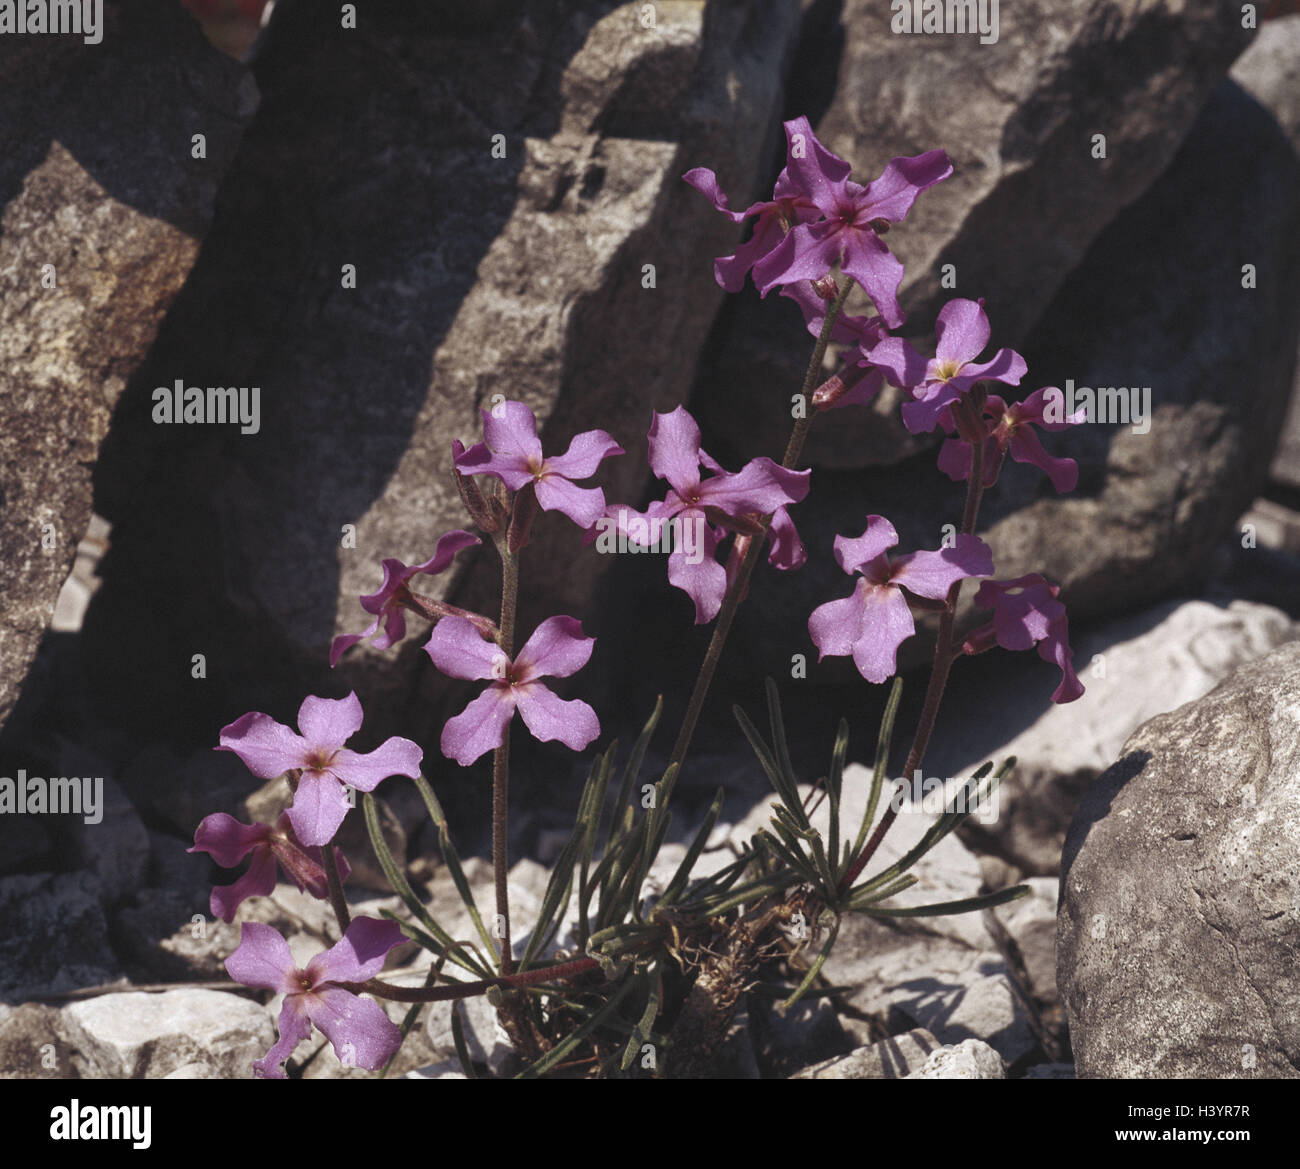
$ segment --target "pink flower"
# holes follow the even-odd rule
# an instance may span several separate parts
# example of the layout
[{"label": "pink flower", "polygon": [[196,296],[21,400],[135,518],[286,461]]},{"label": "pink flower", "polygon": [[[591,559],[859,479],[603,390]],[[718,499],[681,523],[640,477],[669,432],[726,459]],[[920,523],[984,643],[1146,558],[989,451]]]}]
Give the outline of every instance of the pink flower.
[{"label": "pink flower", "polygon": [[725,291],[733,293],[740,291],[751,268],[779,244],[792,225],[820,218],[821,213],[811,199],[795,190],[785,169],[777,179],[772,200],[754,203],[743,212],[732,211],[713,171],[706,168],[695,168],[682,175],[683,179],[710,200],[716,209],[737,224],[752,216],[757,216],[750,239],[738,247],[735,254],[715,259],[715,280]]},{"label": "pink flower", "polygon": [[864,187],[848,179],[850,165],[830,152],[816,139],[806,116],[785,123],[788,144],[786,174],[791,192],[810,201],[824,217],[818,222],[799,221],[753,268],[753,279],[764,297],[775,286],[824,277],[838,262],[842,271],[860,284],[875,304],[885,324],[894,329],[905,319],[896,299],[904,268],[880,239],[890,223],[903,221],[919,193],[952,174],[952,165],[941,149],[913,157],[896,157],[889,162],[881,176]]},{"label": "pink flower", "polygon": [[418,744],[401,737],[391,737],[373,752],[364,754],[349,750],[342,745],[361,728],[364,713],[354,691],[345,700],[307,697],[299,708],[298,723],[300,735],[261,712],[250,712],[221,730],[219,749],[235,752],[255,776],[266,780],[294,771],[300,772],[289,817],[299,841],[310,847],[329,843],[350,808],[344,785],[370,792],[386,778],[396,775],[418,778],[423,754]]},{"label": "pink flower", "polygon": [[541,623],[512,661],[494,642],[486,641],[469,621],[451,616],[439,622],[425,648],[436,667],[447,676],[470,680],[490,680],[490,685],[460,714],[446,721],[441,738],[442,753],[465,767],[502,744],[516,709],[533,736],[542,741],[559,740],[574,751],[583,749],[601,733],[597,716],[589,705],[579,700],[563,701],[539,681],[542,677],[568,677],[586,665],[596,640],[581,636],[581,622],[569,616],[554,616]]},{"label": "pink flower", "polygon": [[872,364],[884,370],[894,384],[911,392],[916,400],[902,405],[903,422],[913,434],[933,430],[946,409],[968,392],[978,381],[993,380],[1016,386],[1028,368],[1024,359],[1011,349],[1000,349],[988,362],[980,363],[975,360],[989,344],[990,326],[981,301],[955,299],[948,302],[938,315],[936,356],[927,361],[904,339],[890,336],[867,354]]},{"label": "pink flower", "polygon": [[282,1066],[301,1041],[309,1037],[313,1024],[328,1038],[342,1063],[374,1070],[382,1068],[401,1045],[402,1033],[376,1002],[359,997],[345,986],[365,982],[381,973],[387,952],[405,939],[396,922],[362,917],[353,920],[338,943],[312,959],[304,970],[295,966],[288,944],[269,924],[243,922],[240,945],[224,963],[231,977],[245,985],[285,994],[278,1021],[279,1039],[262,1059],[253,1061],[254,1073],[269,1078],[286,1078]]},{"label": "pink flower", "polygon": [[[674,519],[679,527],[691,523],[700,543],[689,551],[679,539],[668,556],[668,582],[687,593],[695,604],[697,625],[713,619],[719,611],[727,584],[726,570],[714,557],[727,528],[753,534],[762,518],[773,516],[771,563],[778,568],[797,568],[802,562],[802,548],[785,506],[805,499],[810,471],[790,471],[763,457],[752,460],[736,473],[728,473],[700,447],[700,429],[691,415],[681,406],[667,414],[656,413],[649,432],[649,461],[654,474],[670,484],[665,499],[651,504],[644,515],[618,504],[606,514],[628,538],[641,545],[657,543],[657,535]],[[701,466],[714,473],[708,479],[701,478]],[[647,535],[637,540],[637,526]]]},{"label": "pink flower", "polygon": [[[408,583],[417,574],[435,575],[445,570],[451,563],[456,553],[466,547],[481,543],[477,537],[463,530],[456,530],[443,534],[438,540],[433,557],[423,564],[408,566],[397,559],[389,558],[382,561],[384,579],[381,587],[376,593],[359,597],[362,608],[376,618],[363,633],[342,635],[334,639],[330,654],[330,666],[334,667],[343,653],[355,643],[369,638],[375,649],[388,649],[404,637],[406,631],[404,606],[410,599]],[[381,621],[384,629],[379,632]]]},{"label": "pink flower", "polygon": [[[988,395],[983,407],[988,435],[985,441],[983,459],[984,487],[991,487],[996,481],[1003,459],[1008,451],[1016,461],[1036,465],[1045,472],[1058,492],[1069,492],[1077,485],[1078,473],[1077,462],[1068,458],[1055,458],[1047,454],[1031,425],[1050,431],[1060,431],[1085,421],[1086,411],[1082,408],[1063,422],[1047,422],[1044,416],[1048,393],[1061,394],[1057,387],[1046,387],[1036,391],[1023,401],[1008,405],[998,395]],[[969,478],[972,462],[972,446],[962,438],[949,438],[943,445],[938,458],[938,468],[956,482]]]},{"label": "pink flower", "polygon": [[965,653],[974,654],[989,649],[995,643],[1009,650],[1026,650],[1037,644],[1040,658],[1059,667],[1063,679],[1052,696],[1052,702],[1065,703],[1078,698],[1085,692],[1072,667],[1072,652],[1068,643],[1068,624],[1065,607],[1058,599],[1060,589],[1038,574],[1029,574],[1013,580],[982,582],[974,598],[976,607],[995,610],[993,621],[971,633],[962,646]]},{"label": "pink flower", "polygon": [[603,458],[626,453],[604,430],[592,430],[576,435],[564,455],[544,458],[533,412],[521,402],[508,401],[482,412],[485,441],[455,456],[455,469],[464,474],[490,474],[498,477],[512,493],[533,483],[538,506],[544,511],[559,510],[584,529],[590,528],[605,509],[605,496],[601,488],[579,488],[572,480],[594,476]]},{"label": "pink flower", "polygon": [[[298,888],[319,899],[328,898],[328,888],[320,847],[304,847],[296,838],[286,812],[281,814],[274,827],[264,824],[245,825],[223,812],[206,816],[195,832],[195,844],[188,852],[207,852],[221,868],[233,868],[251,852],[253,859],[245,874],[231,885],[214,887],[210,900],[210,910],[214,916],[228,923],[233,921],[238,906],[249,897],[268,895],[276,884],[277,863]],[[346,879],[351,867],[336,847],[334,851],[341,878]]]},{"label": "pink flower", "polygon": [[891,523],[879,515],[870,515],[863,535],[853,540],[837,535],[834,544],[836,558],[844,572],[860,576],[850,597],[822,605],[811,614],[808,625],[810,635],[819,649],[819,657],[851,655],[865,680],[880,684],[896,672],[897,647],[915,632],[914,621],[901,588],[934,600],[946,600],[950,586],[961,579],[991,575],[994,567],[989,547],[973,535],[958,534],[954,547],[913,553],[890,561],[886,551],[898,543],[898,534]]}]

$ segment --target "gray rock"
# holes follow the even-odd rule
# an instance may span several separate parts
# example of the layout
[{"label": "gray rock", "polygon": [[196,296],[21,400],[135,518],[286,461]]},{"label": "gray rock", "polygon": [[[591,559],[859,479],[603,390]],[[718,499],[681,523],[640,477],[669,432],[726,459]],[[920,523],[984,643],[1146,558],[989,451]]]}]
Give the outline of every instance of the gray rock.
[{"label": "gray rock", "polygon": [[938,1040],[924,1028],[917,1029],[856,1049],[847,1055],[836,1057],[808,1067],[793,1075],[793,1079],[895,1079],[904,1078],[925,1066],[928,1057],[940,1047]]},{"label": "gray rock", "polygon": [[253,1059],[261,1058],[275,1041],[275,1030],[265,1008],[241,996],[202,989],[181,989],[152,994],[137,992],[104,995],[64,1007],[59,1023],[84,1077],[121,1078],[161,1078],[184,1069],[190,1077],[195,1063],[209,1070],[211,1077],[251,1078]]},{"label": "gray rock", "polygon": [[[875,177],[890,158],[943,147],[954,162],[955,174],[925,194],[886,242],[906,266],[903,300],[911,332],[928,329],[941,305],[952,296],[986,297],[996,345],[1017,345],[1101,231],[1152,184],[1171,160],[1208,96],[1251,35],[1214,0],[1071,3],[1067,0],[1038,0],[1003,9],[995,43],[985,44],[978,35],[904,36],[891,32],[892,7],[872,0],[848,0],[842,7],[825,5],[821,35],[806,30],[810,46],[792,81],[796,92],[835,89],[815,129],[828,148],[851,162],[860,183]],[[720,351],[693,397],[713,431],[742,451],[778,456],[789,431],[789,395],[798,389],[812,346],[797,309],[772,293],[764,302],[746,295],[727,319]],[[896,463],[925,447],[908,436],[888,402],[881,410],[842,410],[833,425],[814,428],[806,456],[813,466],[847,468]],[[744,409],[735,409],[736,386],[771,388],[747,396]],[[942,265],[954,265],[956,286],[941,287]],[[1106,158],[1093,157],[1094,134],[1105,133]]]},{"label": "gray rock", "polygon": [[967,1039],[954,1046],[946,1045],[931,1053],[923,1066],[905,1077],[909,1079],[967,1079],[996,1080],[1006,1078],[1004,1065],[997,1052],[986,1044],[974,1039]]},{"label": "gray rock", "polygon": [[0,1079],[37,1079],[76,1078],[77,1074],[59,1029],[59,1012],[57,1008],[34,1003],[26,1003],[16,1007],[0,1004]]},{"label": "gray rock", "polygon": [[118,910],[113,919],[115,941],[123,959],[131,963],[133,973],[138,981],[180,981],[192,979],[227,979],[224,961],[239,945],[240,926],[211,918],[207,895],[194,896],[168,889],[146,889],[137,894],[133,903]]},{"label": "gray rock", "polygon": [[[189,274],[212,216],[216,189],[257,95],[244,69],[208,46],[195,23],[175,6],[105,4],[102,44],[86,45],[76,37],[5,37],[0,49],[3,94],[0,137],[7,145],[0,162],[0,413],[5,417],[0,452],[0,726],[7,721],[91,518],[91,471],[116,401],[156,336],[159,323]],[[191,135],[206,135],[206,159],[191,158]]]},{"label": "gray rock", "polygon": [[[1066,829],[1089,784],[1119,756],[1124,741],[1145,721],[1204,695],[1240,665],[1258,659],[1297,635],[1296,625],[1278,609],[1241,600],[1221,604],[1196,600],[1171,602],[1093,627],[1073,639],[1076,667],[1087,691],[1079,700],[1061,706],[1048,700],[1059,674],[1032,654],[1013,655],[996,649],[980,659],[958,663],[954,685],[945,699],[925,768],[926,775],[966,777],[987,760],[1017,759],[1014,773],[997,791],[997,818],[972,822],[960,830],[970,844],[1008,858],[1028,873],[1057,875]],[[998,717],[989,718],[989,693],[996,693]],[[1008,737],[1007,728],[1024,727]]]},{"label": "gray rock", "polygon": [[22,1002],[33,994],[102,985],[121,973],[111,948],[102,905],[102,889],[93,875],[83,873],[20,875],[0,879],[0,998],[10,1002]]},{"label": "gray rock", "polygon": [[[1238,59],[1230,72],[1231,78],[1271,112],[1294,146],[1300,151],[1300,45],[1300,13],[1267,21],[1260,29],[1250,48]],[[1278,450],[1270,469],[1270,478],[1290,488],[1300,488],[1300,379],[1292,390],[1291,403],[1281,435]]]},{"label": "gray rock", "polygon": [[1296,923],[1300,912],[1300,779],[1300,644],[1292,643],[1234,673],[1208,696],[1149,722],[1127,741],[1117,762],[1091,787],[1070,828],[1063,859],[1058,944],[1058,979],[1067,1009],[1079,1077],[1295,1077],[1300,1074],[1300,1017],[1297,1013]]},{"label": "gray rock", "polygon": [[[601,481],[618,498],[638,494],[645,475],[644,435],[652,409],[681,402],[720,294],[706,258],[734,233],[679,177],[693,165],[716,166],[740,200],[755,186],[764,149],[776,129],[783,69],[797,33],[798,6],[790,0],[708,7],[659,4],[655,26],[644,28],[634,7],[609,2],[566,8],[529,0],[494,13],[399,5],[377,6],[356,30],[340,31],[337,16],[308,3],[280,5],[255,66],[266,99],[228,182],[224,221],[141,379],[141,395],[124,404],[105,465],[103,513],[114,522],[114,550],[95,609],[105,650],[95,655],[106,700],[130,692],[118,715],[138,722],[140,707],[178,708],[197,727],[237,700],[263,710],[300,700],[303,677],[324,679],[330,638],[369,623],[356,598],[378,587],[381,557],[425,560],[438,533],[467,523],[449,474],[451,440],[476,441],[480,408],[502,391],[536,409],[548,450],[562,450],[574,433],[599,426],[622,438],[629,455],[611,462]],[[530,556],[520,629],[556,612],[580,612],[608,558],[581,549],[581,535],[567,521],[543,515]],[[182,375],[196,384],[262,386],[263,425],[256,436],[166,432],[148,422],[146,392]],[[428,661],[410,641],[400,654],[353,649],[332,680],[358,686],[377,732],[388,733],[402,697],[403,733],[421,740],[442,719],[424,702],[404,703]],[[108,650],[144,610],[168,632],[132,660]],[[171,688],[180,650],[213,658],[205,692]],[[465,586],[471,603],[495,591],[490,551],[480,579]],[[460,570],[421,583],[441,596]],[[345,264],[356,265],[355,288],[342,286]]]}]

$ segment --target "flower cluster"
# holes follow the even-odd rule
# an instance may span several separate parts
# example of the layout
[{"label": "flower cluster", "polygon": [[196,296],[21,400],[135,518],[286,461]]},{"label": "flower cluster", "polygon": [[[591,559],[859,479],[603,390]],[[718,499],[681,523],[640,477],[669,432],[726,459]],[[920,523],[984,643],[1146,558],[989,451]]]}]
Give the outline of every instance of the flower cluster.
[{"label": "flower cluster", "polygon": [[[819,385],[798,420],[782,463],[759,456],[730,472],[703,449],[700,427],[684,406],[651,415],[647,437],[648,467],[666,487],[644,510],[609,500],[591,480],[624,448],[601,428],[577,433],[563,454],[546,455],[535,414],[525,403],[498,396],[481,414],[481,440],[452,444],[452,470],[464,507],[482,535],[458,528],[442,533],[422,564],[384,558],[379,590],[358,599],[371,621],[363,631],[335,636],[328,655],[331,668],[360,643],[382,652],[405,640],[409,614],[433,624],[423,651],[443,676],[484,686],[440,731],[441,755],[463,768],[494,754],[494,860],[501,983],[512,973],[506,880],[505,776],[515,713],[533,738],[581,752],[602,734],[596,711],[580,698],[562,698],[545,681],[578,675],[591,659],[596,642],[573,616],[549,616],[515,649],[519,564],[540,512],[565,519],[602,552],[614,537],[637,549],[657,548],[668,531],[667,580],[690,599],[697,625],[717,620],[718,651],[764,546],[770,567],[785,572],[801,569],[808,557],[790,511],[808,498],[813,472],[797,467],[807,429],[821,412],[869,404],[888,380],[905,394],[900,419],[912,433],[945,432],[937,468],[968,489],[963,523],[935,548],[893,555],[901,537],[886,517],[871,513],[860,536],[836,535],[832,552],[853,583],[851,594],[813,607],[806,628],[821,657],[850,656],[864,680],[881,684],[896,673],[899,646],[916,632],[913,607],[941,612],[931,720],[953,658],[993,648],[1032,649],[1062,672],[1052,700],[1066,703],[1080,697],[1060,589],[1036,573],[997,581],[992,549],[975,534],[982,492],[994,486],[1006,456],[1041,469],[1058,492],[1075,488],[1078,466],[1046,452],[1036,430],[1060,431],[1084,419],[1049,417],[1050,386],[1011,402],[988,391],[991,383],[1017,388],[1028,371],[1023,357],[1010,348],[990,349],[991,328],[982,300],[952,299],[938,313],[932,357],[896,333],[906,320],[897,299],[904,270],[882,239],[924,192],[953,173],[943,150],[893,159],[865,185],[817,139],[806,117],[786,122],[787,156],[770,198],[734,212],[713,171],[697,167],[682,177],[736,225],[752,224],[750,238],[714,263],[717,283],[735,293],[750,276],[762,297],[776,289],[799,307],[808,330],[818,338],[806,384],[810,389],[828,344],[842,346],[839,372]],[[277,1042],[253,1070],[278,1079],[295,1047],[317,1027],[347,1065],[383,1068],[401,1043],[401,1032],[372,998],[395,989],[375,980],[390,953],[407,935],[395,922],[349,917],[342,888],[351,866],[334,842],[357,790],[371,792],[394,775],[424,783],[422,747],[395,735],[367,753],[345,745],[363,728],[363,710],[355,692],[344,698],[307,697],[299,708],[296,731],[255,710],[222,728],[217,749],[234,752],[259,779],[285,778],[291,802],[275,824],[244,824],[225,812],[206,816],[192,846],[226,869],[250,861],[242,877],[211,890],[212,914],[232,923],[244,900],[272,892],[279,870],[303,891],[334,904],[343,936],[300,968],[284,938],[264,923],[243,922],[240,946],[225,963],[232,978],[282,996]],[[447,577],[458,553],[492,542],[502,566],[501,611],[496,620],[416,591],[419,577]],[[992,618],[961,640],[951,631],[964,581],[979,580],[973,603]],[[842,312],[854,285],[866,292],[875,315]],[[845,875],[848,886],[870,855],[864,849]],[[690,704],[698,716],[703,689]]]}]

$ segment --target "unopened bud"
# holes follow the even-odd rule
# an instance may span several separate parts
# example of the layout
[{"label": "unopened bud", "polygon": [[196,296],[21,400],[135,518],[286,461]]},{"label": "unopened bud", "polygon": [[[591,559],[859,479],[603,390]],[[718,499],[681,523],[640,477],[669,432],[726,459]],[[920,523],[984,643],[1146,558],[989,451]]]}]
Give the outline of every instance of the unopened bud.
[{"label": "unopened bud", "polygon": [[515,494],[512,513],[509,525],[507,539],[509,551],[514,555],[530,542],[532,524],[538,510],[538,506],[533,484],[529,482]]},{"label": "unopened bud", "polygon": [[839,295],[839,288],[833,276],[829,273],[810,282],[814,291],[821,299],[829,302],[833,301]]},{"label": "unopened bud", "polygon": [[456,466],[456,460],[465,453],[465,446],[458,440],[453,440],[453,471],[458,491],[464,505],[474,523],[490,534],[501,530],[498,523],[472,476],[463,476]]}]

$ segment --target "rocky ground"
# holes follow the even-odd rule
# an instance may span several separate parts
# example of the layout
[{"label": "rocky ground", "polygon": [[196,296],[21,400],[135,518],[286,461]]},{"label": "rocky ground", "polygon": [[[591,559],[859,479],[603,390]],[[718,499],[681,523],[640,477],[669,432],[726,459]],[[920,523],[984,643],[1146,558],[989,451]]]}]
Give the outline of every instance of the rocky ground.
[{"label": "rocky ground", "polygon": [[[1244,30],[1212,1],[1020,5],[998,44],[897,42],[869,1],[658,4],[653,36],[634,19],[642,5],[491,3],[454,18],[379,3],[354,41],[321,31],[308,5],[284,0],[249,64],[217,54],[178,7],[109,3],[102,51],[52,38],[0,45],[0,187],[0,774],[103,776],[103,820],[0,815],[0,1077],[243,1077],[274,1040],[276,1003],[224,977],[240,928],[212,919],[207,895],[222,873],[186,850],[208,812],[271,821],[280,807],[233,755],[213,752],[218,728],[249,709],[291,713],[303,694],[359,691],[375,731],[432,744],[458,696],[434,680],[414,638],[389,655],[359,649],[332,675],[324,658],[332,635],[353,629],[381,556],[424,559],[427,534],[463,523],[442,464],[485,396],[502,386],[544,417],[548,446],[593,427],[639,436],[650,413],[687,400],[724,464],[780,448],[788,398],[735,388],[797,385],[809,340],[779,297],[721,297],[708,264],[735,236],[677,176],[691,165],[713,166],[738,207],[772,180],[781,118],[807,112],[828,147],[866,167],[941,144],[958,169],[889,241],[909,268],[903,303],[921,333],[949,295],[985,296],[998,340],[1024,351],[1037,384],[1151,385],[1151,427],[1083,426],[1052,448],[1079,461],[1080,490],[1058,498],[1022,466],[1007,466],[982,520],[1002,577],[1038,570],[1062,584],[1084,698],[1054,707],[1037,657],[995,653],[960,663],[924,765],[927,776],[964,777],[987,759],[1017,758],[993,822],[969,824],[926,857],[902,903],[966,897],[1024,880],[1032,895],[998,909],[949,918],[847,919],[824,976],[851,991],[782,1013],[758,993],[745,1000],[715,1069],[720,1076],[817,1078],[1295,1077],[1300,1074],[1300,792],[1300,391],[1300,15]],[[930,444],[902,431],[889,395],[809,443],[822,511],[797,516],[811,561],[796,577],[757,576],[717,684],[749,706],[763,674],[787,675],[809,609],[840,588],[830,540],[876,510],[914,547],[953,503]],[[606,727],[626,731],[666,692],[670,727],[701,650],[676,595],[659,579],[545,536],[522,623],[552,612],[588,613]],[[561,754],[521,754],[510,888],[521,930],[536,913],[579,783]],[[707,721],[678,796],[689,811],[723,784],[728,802],[696,872],[724,864],[769,816],[761,774],[724,711]],[[869,759],[880,698],[828,661],[793,698],[796,761],[811,780],[825,764],[834,717],[853,711],[852,759]],[[259,436],[164,434],[149,421],[149,390],[179,377],[197,385],[262,382],[267,405]],[[382,800],[385,837],[450,922],[462,911],[417,798],[393,779]],[[276,926],[303,958],[334,938],[326,906],[284,884],[240,914]],[[449,1007],[437,1007],[409,1035],[394,1074],[457,1077]],[[467,852],[486,854],[485,799],[448,769],[430,772]],[[350,821],[354,913],[402,912]],[[484,1071],[511,1067],[504,1035],[481,998],[463,1009],[470,1054]],[[481,605],[492,589],[489,557],[438,583],[458,605]],[[317,1033],[293,1061],[305,1078],[354,1076]],[[643,445],[630,443],[605,491],[634,500],[647,484]],[[879,856],[900,856],[926,819],[905,813]],[[385,978],[418,981],[424,952],[396,950]],[[846,772],[846,802],[863,806],[866,768]],[[485,905],[491,868],[476,856],[467,867]],[[671,871],[686,849],[675,834],[658,871]],[[956,264],[957,292],[940,287],[941,264]],[[337,273],[351,262],[359,284],[344,294]],[[903,665],[925,660],[924,630]],[[504,159],[481,148],[500,132]]]}]

